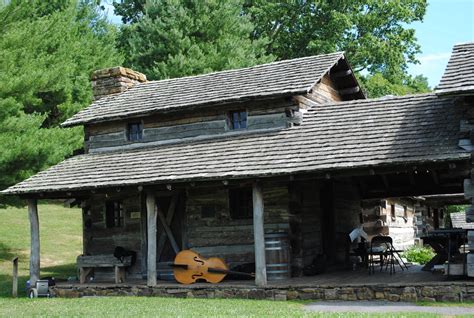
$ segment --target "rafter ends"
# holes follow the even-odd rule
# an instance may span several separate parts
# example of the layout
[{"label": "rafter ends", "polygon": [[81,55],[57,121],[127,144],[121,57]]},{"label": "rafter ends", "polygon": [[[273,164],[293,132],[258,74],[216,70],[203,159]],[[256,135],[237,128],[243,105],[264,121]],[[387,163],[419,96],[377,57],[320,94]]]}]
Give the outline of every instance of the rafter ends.
[{"label": "rafter ends", "polygon": [[342,95],[347,95],[354,94],[360,92],[360,88],[359,86],[355,86],[353,87],[346,88],[344,89],[340,89],[339,92]]},{"label": "rafter ends", "polygon": [[351,75],[352,74],[352,70],[350,69],[347,70],[339,71],[331,73],[330,76],[334,78],[339,78]]}]

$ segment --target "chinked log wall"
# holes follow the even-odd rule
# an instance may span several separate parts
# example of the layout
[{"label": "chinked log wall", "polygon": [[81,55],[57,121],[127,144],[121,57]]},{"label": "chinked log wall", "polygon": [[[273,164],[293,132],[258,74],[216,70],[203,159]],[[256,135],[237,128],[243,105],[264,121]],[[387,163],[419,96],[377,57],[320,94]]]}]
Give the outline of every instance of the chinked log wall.
[{"label": "chinked log wall", "polygon": [[[257,103],[250,103],[221,106],[211,110],[190,110],[174,114],[165,114],[158,116],[152,116],[125,121],[92,125],[85,128],[85,142],[87,150],[93,152],[105,149],[123,149],[150,144],[159,144],[169,141],[173,141],[200,136],[205,136],[233,134],[256,130],[273,129],[281,129],[289,127],[289,119],[286,115],[286,109],[298,110],[298,106],[293,101],[286,99],[280,99]],[[229,129],[227,120],[228,112],[243,109],[248,109],[247,129],[243,131],[233,131]],[[139,142],[127,142],[126,129],[128,122],[142,122],[144,126],[143,133],[143,140]]]},{"label": "chinked log wall", "polygon": [[[187,229],[188,247],[198,252],[206,257],[219,256],[232,266],[241,264],[254,262],[254,249],[253,226],[252,218],[246,219],[232,219],[230,215],[228,188],[224,186],[220,188],[189,188],[187,195]],[[286,184],[263,183],[264,209],[264,228],[267,233],[282,231],[287,233],[289,229],[288,196],[288,188]],[[214,216],[203,214],[204,208],[213,211]]]},{"label": "chinked log wall", "polygon": [[[83,252],[90,255],[113,254],[115,246],[121,246],[129,250],[137,251],[137,262],[130,270],[131,276],[141,277],[143,253],[142,239],[140,234],[141,230],[144,226],[141,221],[146,219],[146,212],[141,208],[140,201],[140,196],[137,194],[128,196],[123,194],[108,195],[107,199],[104,195],[95,195],[88,200],[83,208]],[[120,200],[123,205],[123,226],[115,228],[106,228],[106,215],[106,200]],[[109,270],[96,270],[96,278],[110,278],[113,273]]]}]

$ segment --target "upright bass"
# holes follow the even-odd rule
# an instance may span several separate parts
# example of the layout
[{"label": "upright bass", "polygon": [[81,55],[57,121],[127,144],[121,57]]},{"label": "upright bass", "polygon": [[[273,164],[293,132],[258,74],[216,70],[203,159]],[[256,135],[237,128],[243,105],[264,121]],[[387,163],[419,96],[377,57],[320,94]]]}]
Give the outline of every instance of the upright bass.
[{"label": "upright bass", "polygon": [[225,277],[229,273],[254,277],[254,274],[231,271],[222,259],[216,257],[212,257],[207,259],[202,257],[197,253],[191,250],[183,250],[176,255],[173,266],[173,270],[176,281],[183,284],[191,284],[201,280],[212,283],[220,283]]}]

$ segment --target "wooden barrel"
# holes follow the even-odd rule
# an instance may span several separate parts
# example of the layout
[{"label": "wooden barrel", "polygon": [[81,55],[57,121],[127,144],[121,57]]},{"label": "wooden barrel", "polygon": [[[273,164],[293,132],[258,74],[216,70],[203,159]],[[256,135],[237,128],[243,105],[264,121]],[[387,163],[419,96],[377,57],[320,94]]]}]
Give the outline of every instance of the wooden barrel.
[{"label": "wooden barrel", "polygon": [[268,281],[282,280],[287,279],[291,277],[290,266],[290,249],[289,238],[287,233],[270,233],[265,235],[265,245],[266,265],[267,277]]}]

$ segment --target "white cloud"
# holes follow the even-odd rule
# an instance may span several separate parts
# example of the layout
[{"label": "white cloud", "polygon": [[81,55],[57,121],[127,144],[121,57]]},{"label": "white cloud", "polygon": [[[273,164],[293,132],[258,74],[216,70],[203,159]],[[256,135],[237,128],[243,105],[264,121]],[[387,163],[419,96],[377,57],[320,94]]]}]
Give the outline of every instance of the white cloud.
[{"label": "white cloud", "polygon": [[432,88],[438,85],[439,81],[443,74],[448,61],[451,54],[450,52],[439,52],[441,53],[436,53],[424,55],[418,57],[420,64],[410,65],[408,71],[411,75],[418,75],[420,74],[426,76],[428,79],[429,84]]},{"label": "white cloud", "polygon": [[438,53],[425,55],[418,58],[420,62],[421,63],[437,61],[444,60],[448,60],[451,54],[450,52],[445,52],[447,53]]}]

